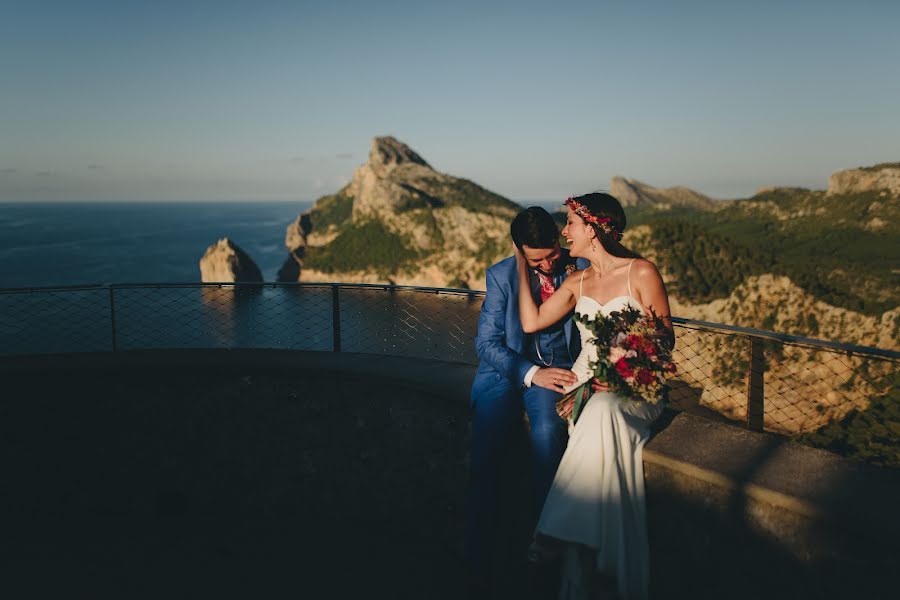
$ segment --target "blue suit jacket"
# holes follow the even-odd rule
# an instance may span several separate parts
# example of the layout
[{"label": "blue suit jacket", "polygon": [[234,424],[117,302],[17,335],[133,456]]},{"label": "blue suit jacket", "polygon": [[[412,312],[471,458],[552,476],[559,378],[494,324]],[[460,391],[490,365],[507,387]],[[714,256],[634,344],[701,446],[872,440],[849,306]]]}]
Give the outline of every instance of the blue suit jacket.
[{"label": "blue suit jacket", "polygon": [[[471,391],[471,402],[476,402],[479,398],[496,396],[507,392],[511,386],[515,389],[523,387],[524,377],[534,364],[525,355],[529,335],[523,332],[519,315],[518,298],[518,275],[515,257],[509,257],[488,268],[486,275],[486,295],[481,309],[475,341],[476,352],[480,360]],[[574,327],[570,315],[565,318],[564,328],[567,342],[575,358],[580,347],[577,332]],[[590,265],[589,261],[579,258],[576,263],[577,269],[584,269]],[[567,263],[572,260],[564,248],[561,260]],[[557,287],[563,282],[564,274],[555,280]]]}]

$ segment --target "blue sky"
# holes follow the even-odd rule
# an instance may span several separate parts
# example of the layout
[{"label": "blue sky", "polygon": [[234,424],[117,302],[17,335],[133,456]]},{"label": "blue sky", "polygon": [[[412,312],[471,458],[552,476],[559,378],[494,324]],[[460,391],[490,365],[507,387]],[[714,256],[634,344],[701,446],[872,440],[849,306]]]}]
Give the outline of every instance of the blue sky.
[{"label": "blue sky", "polygon": [[338,189],[366,157],[372,136],[391,134],[408,143],[439,170],[468,178],[515,200],[553,199],[606,187],[612,175],[633,177],[658,186],[686,185],[715,197],[747,196],[762,185],[799,185],[824,189],[829,174],[837,169],[900,160],[900,35],[900,1],[743,2],[343,2],[53,2],[0,0],[0,201],[69,200],[309,200]]}]

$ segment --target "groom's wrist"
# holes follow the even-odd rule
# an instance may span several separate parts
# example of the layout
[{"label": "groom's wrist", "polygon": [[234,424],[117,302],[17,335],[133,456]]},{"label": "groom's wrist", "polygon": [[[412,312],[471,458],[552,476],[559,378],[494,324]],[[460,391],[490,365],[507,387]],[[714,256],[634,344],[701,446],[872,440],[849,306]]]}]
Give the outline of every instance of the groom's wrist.
[{"label": "groom's wrist", "polygon": [[523,383],[525,387],[531,387],[534,376],[540,367],[537,365],[533,365],[527,372],[524,377]]}]

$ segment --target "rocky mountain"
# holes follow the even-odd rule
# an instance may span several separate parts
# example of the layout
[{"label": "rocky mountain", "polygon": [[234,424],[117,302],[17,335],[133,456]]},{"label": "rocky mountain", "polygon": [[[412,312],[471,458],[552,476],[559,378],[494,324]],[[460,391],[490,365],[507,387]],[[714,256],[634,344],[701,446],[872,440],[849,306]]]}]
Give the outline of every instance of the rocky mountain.
[{"label": "rocky mountain", "polygon": [[[613,178],[610,191],[624,202],[629,223],[624,243],[656,261],[666,278],[675,315],[892,349],[900,348],[900,207],[891,188],[899,162],[836,173],[828,192],[788,187],[761,188],[750,198],[718,202],[686,188],[657,188],[633,179]],[[277,279],[282,281],[353,281],[483,289],[483,273],[494,262],[509,255],[508,225],[520,206],[469,181],[438,172],[419,154],[393,137],[374,138],[367,162],[356,169],[349,185],[323,198],[289,224],[284,238],[288,253]],[[226,239],[211,247],[200,263],[204,281],[259,280],[258,270],[241,250]]]},{"label": "rocky mountain", "polygon": [[[673,314],[687,318],[774,331],[797,335],[900,350],[900,304],[884,311],[865,312],[831,304],[795,283],[771,257],[763,257],[736,243],[725,249],[725,237],[695,238],[694,243],[704,248],[695,258],[683,248],[673,247],[659,234],[662,227],[644,224],[626,233],[624,243],[657,264],[667,284]],[[679,232],[696,233],[695,228]]]},{"label": "rocky mountain", "polygon": [[199,263],[202,282],[261,282],[263,278],[260,270],[253,260],[236,244],[226,237],[221,239],[216,243],[208,247]]},{"label": "rocky mountain", "polygon": [[683,207],[706,210],[710,210],[716,207],[716,201],[700,193],[685,187],[657,188],[642,182],[633,179],[616,176],[610,180],[610,194],[617,198],[625,206],[646,206],[661,209],[669,209],[675,207]]},{"label": "rocky mountain", "polygon": [[858,193],[876,191],[882,196],[892,196],[900,199],[900,163],[883,163],[877,165],[835,172],[830,176],[828,184],[828,194],[832,195]]},{"label": "rocky mountain", "polygon": [[285,241],[289,254],[279,273],[279,280],[380,282],[443,287],[483,287],[484,270],[492,263],[509,254],[508,230],[511,219],[521,209],[518,205],[468,180],[440,173],[409,147],[392,137],[378,137],[373,140],[367,162],[356,169],[349,184],[334,194],[320,198],[310,211],[299,216],[287,229]]},{"label": "rocky mountain", "polygon": [[[660,210],[636,205],[626,208],[630,231],[626,232],[625,243],[655,260],[666,275],[675,314],[685,317],[894,349],[900,348],[900,203],[885,188],[877,189],[870,181],[856,190],[846,186],[830,193],[802,188],[762,188],[751,198],[721,202],[713,211],[681,207]],[[892,170],[881,166],[852,171],[877,174]]]}]

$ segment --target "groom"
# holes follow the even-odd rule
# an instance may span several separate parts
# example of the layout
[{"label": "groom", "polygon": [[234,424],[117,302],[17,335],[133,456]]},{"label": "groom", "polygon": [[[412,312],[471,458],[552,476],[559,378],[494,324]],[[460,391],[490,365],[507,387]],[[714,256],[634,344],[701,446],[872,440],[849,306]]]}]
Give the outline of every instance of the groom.
[{"label": "groom", "polygon": [[[487,586],[492,569],[491,561],[496,541],[496,522],[500,512],[499,499],[503,452],[522,423],[522,409],[528,414],[533,464],[533,509],[539,514],[567,443],[567,425],[556,413],[555,406],[563,386],[575,382],[575,375],[569,370],[580,350],[580,341],[570,315],[543,331],[528,335],[522,331],[518,305],[518,277],[515,257],[509,257],[490,267],[486,274],[486,295],[481,310],[475,343],[480,362],[471,390],[473,417],[467,536],[467,550],[472,586]],[[531,207],[518,214],[511,224],[512,240],[524,255],[529,266],[531,289],[537,303],[544,301],[575,268],[586,268],[589,263],[580,259],[578,265],[559,244],[559,231],[550,214],[542,208]]]}]

